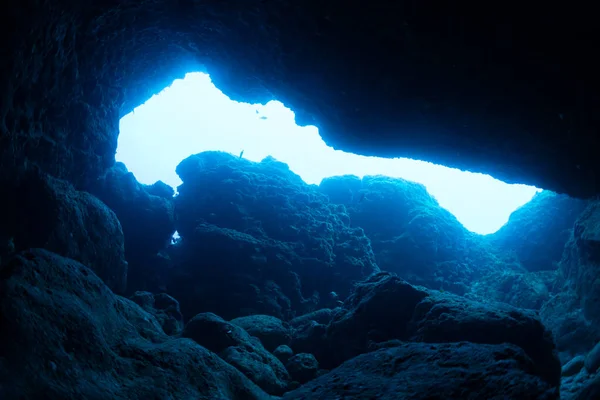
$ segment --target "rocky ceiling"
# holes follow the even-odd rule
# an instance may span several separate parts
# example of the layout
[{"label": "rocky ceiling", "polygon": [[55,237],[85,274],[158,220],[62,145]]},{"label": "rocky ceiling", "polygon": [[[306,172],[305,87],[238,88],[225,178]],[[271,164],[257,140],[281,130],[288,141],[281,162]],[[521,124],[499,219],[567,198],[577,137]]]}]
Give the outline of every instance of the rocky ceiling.
[{"label": "rocky ceiling", "polygon": [[526,183],[576,196],[593,196],[600,192],[596,142],[600,124],[598,26],[594,12],[560,2],[475,1],[469,0],[371,1],[197,0],[7,0],[0,15],[5,34],[1,37],[0,116],[2,167],[22,163],[25,157],[52,173],[83,187],[114,161],[119,118],[188,71],[204,70],[210,73],[216,85],[234,99],[261,103],[276,98],[293,109],[300,124],[317,124],[325,141],[336,148],[367,155],[405,156],[490,174],[507,181]]}]

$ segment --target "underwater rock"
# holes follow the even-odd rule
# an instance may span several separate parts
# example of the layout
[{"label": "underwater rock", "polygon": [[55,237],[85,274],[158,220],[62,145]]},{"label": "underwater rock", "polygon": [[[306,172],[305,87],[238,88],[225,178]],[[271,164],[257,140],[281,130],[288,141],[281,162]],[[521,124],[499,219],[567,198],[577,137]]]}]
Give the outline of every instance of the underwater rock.
[{"label": "underwater rock", "polygon": [[584,363],[586,370],[590,373],[595,373],[600,367],[600,343],[599,341],[587,355],[585,358],[585,363]]},{"label": "underwater rock", "polygon": [[541,320],[544,324],[552,333],[558,351],[563,352],[567,352],[572,356],[581,352],[588,352],[600,338],[600,332],[598,325],[594,324],[584,316],[583,311],[580,306],[580,302],[575,292],[566,287],[563,291],[554,295],[547,301],[543,305],[539,312]]},{"label": "underwater rock", "polygon": [[573,355],[583,352],[588,352],[600,339],[600,202],[592,201],[580,215],[575,223],[572,234],[564,249],[563,256],[559,266],[555,288],[558,293],[543,305],[540,314],[545,325],[551,329],[555,338],[558,348],[562,351],[568,351]]},{"label": "underwater rock", "polygon": [[284,365],[294,354],[293,350],[288,346],[286,345],[280,345],[272,352]]},{"label": "underwater rock", "polygon": [[140,184],[123,163],[116,163],[113,167],[107,170],[105,174],[91,185],[89,190],[111,208],[116,214],[121,224],[125,239],[125,255],[130,267],[129,272],[128,284],[129,294],[139,289],[154,292],[159,291],[164,279],[164,273],[161,269],[162,265],[156,262],[156,255],[168,246],[175,231],[174,218],[173,189],[162,182],[158,182],[151,186]]},{"label": "underwater rock", "polygon": [[116,295],[89,269],[80,263],[40,249],[21,252],[0,269],[0,382],[0,399],[20,398],[58,400],[95,399],[204,398],[219,400],[266,400],[271,398],[241,373],[216,355],[191,340],[166,336],[156,318],[131,301]]},{"label": "underwater rock", "polygon": [[183,330],[184,324],[178,301],[172,297],[165,293],[154,294],[147,292],[137,291],[129,298],[147,312],[153,315],[157,320],[166,334],[171,335],[179,334]]},{"label": "underwater rock", "polygon": [[328,325],[336,313],[342,309],[340,308],[332,309],[326,308],[301,315],[289,321],[289,323],[292,327],[297,328],[308,323],[317,322],[315,323],[321,324]]},{"label": "underwater rock", "polygon": [[230,322],[242,328],[251,335],[258,338],[267,351],[273,352],[277,348],[283,345],[289,345],[291,340],[291,332],[289,324],[286,323],[277,318],[267,315],[252,315],[250,316],[241,317],[231,320]]},{"label": "underwater rock", "polygon": [[377,263],[382,270],[394,272],[411,283],[463,294],[473,278],[496,268],[496,259],[482,244],[480,237],[467,231],[450,212],[440,206],[423,185],[402,179],[382,176],[366,176],[361,180],[355,176],[348,175],[323,179],[318,189],[328,196],[332,202],[339,202],[347,207],[352,226],[362,228],[370,239]]},{"label": "underwater rock", "polygon": [[553,385],[534,373],[534,366],[530,358],[519,347],[509,344],[500,344],[492,345],[461,342],[444,344],[404,343],[364,354],[350,360],[328,373],[283,396],[283,400],[304,399],[371,399],[392,400],[404,398],[416,399],[491,399],[495,398],[551,400],[559,398],[557,385]]},{"label": "underwater rock", "polygon": [[192,339],[201,345],[216,353],[224,360],[235,367],[265,391],[274,395],[280,395],[286,391],[290,380],[288,373],[283,364],[263,347],[259,340],[248,334],[245,330],[234,324],[228,322],[213,313],[204,313],[194,316],[185,326],[182,336]]},{"label": "underwater rock", "polygon": [[[378,270],[369,240],[362,229],[351,227],[344,205],[334,205],[314,187],[306,184],[285,165],[269,157],[257,164],[223,152],[204,152],[187,158],[178,165],[177,172],[184,183],[178,188],[179,194],[175,199],[178,231],[182,238],[180,245],[184,256],[178,264],[178,273],[182,275],[173,282],[185,315],[188,305],[196,312],[213,311],[228,319],[244,315],[265,314],[288,320],[296,315],[329,306],[331,292],[335,292],[342,300],[348,295],[354,283]],[[189,282],[192,276],[194,281],[220,286],[199,290]],[[209,290],[215,297],[202,294]]]},{"label": "underwater rock", "polygon": [[371,342],[382,342],[395,339],[432,343],[440,343],[466,341],[482,344],[510,343],[522,348],[531,359],[537,375],[555,387],[559,385],[561,367],[552,337],[535,313],[498,303],[494,305],[476,302],[451,294],[414,287],[391,273],[380,273],[356,285],[356,291],[348,299],[344,307],[345,312],[336,316],[326,331],[330,352],[328,358],[318,359],[325,368],[334,367],[351,358],[367,351]]},{"label": "underwater rock", "polygon": [[588,202],[548,191],[543,191],[534,195],[531,201],[520,207],[511,214],[508,222],[495,233],[484,237],[490,244],[496,253],[510,253],[515,255],[520,265],[529,271],[555,270],[562,256],[564,247],[571,235],[573,225],[577,218],[585,208]]},{"label": "underwater rock", "polygon": [[572,376],[580,372],[583,367],[585,363],[586,357],[582,355],[577,355],[579,356],[574,357],[567,363],[562,367],[561,372],[561,376],[566,377]]},{"label": "underwater rock", "polygon": [[493,272],[472,282],[465,297],[482,302],[502,302],[519,308],[539,310],[542,306],[550,297],[552,288],[556,279],[556,271],[521,272],[509,267],[503,270]]},{"label": "underwater rock", "polygon": [[[10,241],[12,253],[35,247],[44,248],[63,256],[79,261],[90,268],[113,290],[120,293],[125,291],[128,275],[128,265],[124,257],[124,239],[121,225],[114,212],[96,197],[86,192],[78,191],[68,182],[54,178],[36,169],[16,171],[10,174],[3,174],[0,184],[4,193],[0,197],[0,238]],[[6,258],[7,254],[0,254],[0,258]]]},{"label": "underwater rock", "polygon": [[285,365],[291,377],[291,379],[301,384],[303,384],[317,377],[317,374],[319,370],[319,364],[314,355],[307,353],[301,353],[294,355],[288,359]]}]

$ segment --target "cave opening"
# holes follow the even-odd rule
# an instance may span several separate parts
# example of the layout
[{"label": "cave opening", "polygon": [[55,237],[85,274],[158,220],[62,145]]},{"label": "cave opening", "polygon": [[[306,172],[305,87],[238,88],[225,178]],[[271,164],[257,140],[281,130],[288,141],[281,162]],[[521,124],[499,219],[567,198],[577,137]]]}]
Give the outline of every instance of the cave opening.
[{"label": "cave opening", "polygon": [[390,158],[368,157],[336,150],[326,145],[315,126],[297,126],[293,111],[274,100],[264,104],[250,104],[233,101],[217,88],[207,73],[193,72],[178,80],[121,119],[117,159],[125,164],[141,183],[148,184],[161,180],[176,189],[182,181],[175,171],[176,166],[188,156],[205,151],[224,151],[258,163],[268,155],[285,163],[308,184],[318,185],[323,178],[344,175],[355,175],[361,178],[368,175],[382,175],[422,183],[443,208],[448,209],[469,231],[484,235],[494,233],[507,222],[511,213],[531,200],[540,189],[532,186],[505,183],[488,175],[470,172],[422,161],[405,158]]}]

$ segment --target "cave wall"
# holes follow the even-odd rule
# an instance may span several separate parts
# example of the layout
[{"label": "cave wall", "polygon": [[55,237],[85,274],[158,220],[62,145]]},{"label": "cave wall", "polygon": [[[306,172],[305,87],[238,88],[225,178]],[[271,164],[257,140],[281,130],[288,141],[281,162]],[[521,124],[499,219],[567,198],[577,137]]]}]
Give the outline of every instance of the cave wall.
[{"label": "cave wall", "polygon": [[597,74],[599,60],[594,55],[599,31],[592,12],[547,4],[507,2],[491,4],[465,0],[449,4],[439,0],[422,2],[377,0],[366,4],[337,1],[292,3],[286,1],[238,0],[215,2],[194,0],[94,1],[11,0],[3,6],[0,21],[9,33],[0,38],[0,89],[4,95],[0,104],[1,165],[18,164],[26,157],[57,177],[68,179],[78,187],[85,186],[113,163],[120,118],[186,72],[201,70],[209,72],[217,86],[234,99],[260,103],[276,98],[292,108],[300,124],[317,124],[325,141],[336,148],[368,155],[405,156],[491,174],[506,181],[526,183],[575,196],[589,196],[600,192],[596,179],[600,167],[595,160],[594,145],[600,123],[596,110],[600,102]]}]

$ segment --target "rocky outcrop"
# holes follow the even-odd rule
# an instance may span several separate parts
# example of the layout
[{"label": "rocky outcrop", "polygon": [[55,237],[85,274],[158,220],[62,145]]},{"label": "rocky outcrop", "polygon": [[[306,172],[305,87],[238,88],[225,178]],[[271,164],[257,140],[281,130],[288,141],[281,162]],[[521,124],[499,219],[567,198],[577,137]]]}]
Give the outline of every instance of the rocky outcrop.
[{"label": "rocky outcrop", "polygon": [[306,312],[329,306],[348,295],[353,283],[379,270],[367,236],[361,228],[352,227],[344,206],[332,204],[313,187],[307,185],[284,164],[268,158],[257,164],[222,152],[206,152],[187,158],[176,168],[183,182],[175,199],[177,219],[176,227],[181,236],[176,272],[166,285],[176,293],[185,315],[211,310],[228,319],[251,314],[266,314],[285,320]]},{"label": "rocky outcrop", "polygon": [[153,2],[103,2],[43,1],[33,4],[19,0],[8,0],[0,17],[0,23],[10,33],[0,38],[3,64],[0,68],[0,156],[3,165],[28,158],[59,178],[66,178],[79,188],[103,173],[114,161],[120,118],[191,70],[208,70],[217,86],[235,100],[261,104],[276,98],[293,109],[298,123],[317,126],[327,145],[359,154],[420,159],[471,171],[489,173],[502,180],[525,183],[577,196],[589,196],[600,192],[596,177],[600,175],[595,149],[600,63],[593,50],[598,46],[593,6],[546,6],[541,14],[539,4],[507,0],[490,10],[488,3],[468,1],[449,8],[446,2],[394,2],[375,0],[368,8],[362,3],[308,1],[296,4],[283,1],[207,2],[157,0]]},{"label": "rocky outcrop", "polygon": [[502,302],[519,308],[539,310],[544,304],[552,296],[557,275],[556,271],[546,271],[532,272],[518,271],[518,267],[515,266],[510,268],[500,269],[473,281],[469,287],[468,292],[464,295],[468,298],[483,302]]},{"label": "rocky outcrop", "polygon": [[552,297],[545,303],[540,312],[544,322],[552,331],[560,350],[568,352],[572,356],[579,353],[589,351],[600,339],[600,263],[600,203],[594,201],[584,210],[575,223],[572,235],[564,249],[563,257],[559,266],[557,279],[555,286],[558,293]]},{"label": "rocky outcrop", "polygon": [[221,358],[238,369],[265,391],[274,395],[281,395],[286,391],[290,381],[290,377],[284,365],[273,355],[264,348],[258,339],[250,335],[242,328],[226,321],[212,313],[204,313],[194,316],[185,326],[182,336],[190,338],[199,344],[218,354]]},{"label": "rocky outcrop", "polygon": [[17,252],[33,247],[41,247],[61,255],[81,262],[88,266],[114,291],[125,292],[129,266],[125,260],[123,231],[117,216],[101,200],[86,192],[78,191],[68,182],[54,178],[37,169],[4,170],[0,179],[2,191],[0,198],[0,238],[3,242],[0,251],[0,261]]},{"label": "rocky outcrop", "polygon": [[183,321],[183,317],[181,313],[178,301],[172,297],[165,293],[154,294],[147,292],[137,291],[129,298],[140,306],[145,311],[154,316],[161,326],[166,334],[171,335],[176,335],[182,332],[184,326]]},{"label": "rocky outcrop", "polygon": [[559,398],[557,387],[549,383],[532,372],[535,363],[518,347],[508,344],[487,345],[464,342],[458,343],[434,344],[391,342],[380,349],[351,359],[332,371],[285,395],[284,400],[315,398],[324,399],[342,398],[352,400],[371,398],[386,400],[405,398],[426,400],[433,398],[456,399],[470,398],[470,394],[482,399],[498,398],[551,400]]},{"label": "rocky outcrop", "polygon": [[145,311],[132,301],[113,294],[103,282],[88,268],[77,262],[40,249],[22,252],[0,268],[0,375],[0,399],[24,398],[56,400],[94,398],[100,399],[187,398],[208,398],[218,400],[266,400],[271,398],[232,366],[210,351],[191,340],[167,336],[153,315]]},{"label": "rocky outcrop", "polygon": [[559,386],[561,368],[550,332],[543,326],[536,314],[501,304],[492,305],[471,301],[455,295],[426,290],[411,285],[392,274],[380,273],[359,284],[353,294],[346,302],[342,311],[336,315],[327,328],[326,336],[330,353],[318,361],[326,368],[335,367],[347,360],[367,351],[371,344],[395,339],[418,342],[439,343],[468,341],[473,343],[486,344],[511,343],[521,348],[533,362],[535,374],[553,386]]},{"label": "rocky outcrop", "polygon": [[164,284],[167,259],[168,255],[164,251],[168,246],[175,231],[175,220],[173,198],[174,192],[172,188],[160,181],[152,185],[146,185],[140,184],[132,173],[128,171],[125,165],[121,163],[117,163],[92,185],[89,190],[111,208],[119,218],[124,234],[125,255],[129,265],[128,293],[140,290],[159,291]]},{"label": "rocky outcrop", "polygon": [[483,244],[480,237],[467,231],[450,212],[442,208],[423,185],[401,179],[378,176],[367,176],[361,179],[355,176],[343,176],[323,179],[318,189],[330,198],[331,202],[344,204],[348,212],[352,225],[363,229],[371,241],[378,265],[383,270],[396,273],[409,282],[437,289],[443,289],[464,295],[473,279],[495,269],[498,261]]},{"label": "rocky outcrop", "polygon": [[291,340],[291,329],[288,323],[282,321],[274,317],[266,315],[253,315],[233,319],[230,322],[242,328],[251,335],[259,339],[264,347],[269,351],[272,352],[278,347],[288,345]]},{"label": "rocky outcrop", "polygon": [[531,201],[527,203],[512,213],[507,223],[495,233],[485,237],[496,252],[513,254],[517,261],[525,270],[533,272],[545,270],[555,270],[562,257],[564,247],[572,233],[573,226],[580,213],[585,209],[587,202],[548,191],[542,191],[534,196]]}]

